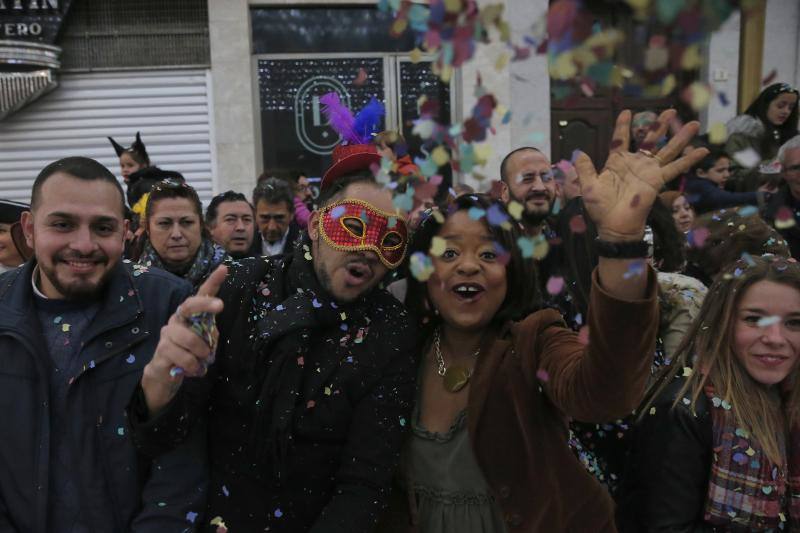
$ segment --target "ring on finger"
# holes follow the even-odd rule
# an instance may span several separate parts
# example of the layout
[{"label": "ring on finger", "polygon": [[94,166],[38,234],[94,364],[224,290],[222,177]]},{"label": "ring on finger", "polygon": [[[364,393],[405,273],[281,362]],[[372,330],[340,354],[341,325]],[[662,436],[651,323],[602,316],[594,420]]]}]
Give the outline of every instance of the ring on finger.
[{"label": "ring on finger", "polygon": [[650,150],[642,149],[637,150],[646,156],[654,159],[660,164],[658,165],[663,165],[663,161],[658,155],[653,153]]},{"label": "ring on finger", "polygon": [[177,317],[185,323],[189,323],[189,319],[182,313],[182,307],[180,304],[176,309],[174,313]]}]

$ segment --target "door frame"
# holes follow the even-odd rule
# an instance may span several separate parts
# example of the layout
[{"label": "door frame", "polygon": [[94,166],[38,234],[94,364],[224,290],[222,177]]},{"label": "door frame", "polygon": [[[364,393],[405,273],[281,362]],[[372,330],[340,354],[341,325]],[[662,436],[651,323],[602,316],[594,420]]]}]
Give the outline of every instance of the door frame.
[{"label": "door frame", "polygon": [[[399,92],[400,66],[401,62],[412,62],[410,52],[370,52],[368,53],[317,53],[311,54],[297,53],[253,54],[251,59],[252,85],[252,91],[254,103],[254,112],[256,152],[259,165],[263,166],[263,134],[261,121],[259,117],[261,112],[260,103],[258,64],[260,60],[303,60],[326,59],[356,59],[361,58],[370,59],[383,58],[384,93],[383,97],[386,110],[386,129],[402,131],[402,122]],[[450,115],[451,125],[461,121],[461,97],[460,84],[456,82],[456,75],[450,79],[449,95]],[[430,54],[421,54],[420,61],[434,62],[436,58]],[[453,172],[453,177],[455,182],[457,172]]]}]

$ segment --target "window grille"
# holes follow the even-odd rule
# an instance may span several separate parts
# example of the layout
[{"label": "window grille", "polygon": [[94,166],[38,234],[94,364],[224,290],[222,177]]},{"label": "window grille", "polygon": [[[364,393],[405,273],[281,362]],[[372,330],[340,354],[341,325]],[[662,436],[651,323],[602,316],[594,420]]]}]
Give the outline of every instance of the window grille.
[{"label": "window grille", "polygon": [[84,70],[147,67],[210,66],[207,0],[74,0],[68,13],[57,44],[63,48],[62,70]]}]

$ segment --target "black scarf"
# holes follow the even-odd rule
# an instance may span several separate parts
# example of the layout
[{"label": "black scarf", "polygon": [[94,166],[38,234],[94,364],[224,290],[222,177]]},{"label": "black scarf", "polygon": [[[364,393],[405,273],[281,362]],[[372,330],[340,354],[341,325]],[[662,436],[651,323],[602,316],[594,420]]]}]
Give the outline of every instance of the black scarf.
[{"label": "black scarf", "polygon": [[363,306],[358,301],[345,305],[338,305],[320,284],[314,270],[309,241],[295,248],[288,268],[283,269],[285,279],[269,284],[273,291],[267,298],[268,311],[255,324],[256,338],[254,342],[254,372],[261,387],[256,407],[251,435],[251,446],[258,464],[270,465],[270,473],[278,484],[285,475],[285,460],[292,438],[292,422],[305,385],[306,367],[310,373],[311,358],[340,362],[351,352],[343,341],[336,344],[337,351],[319,350],[312,355],[311,348],[314,342],[330,337],[331,332],[338,331],[349,339],[350,331],[367,324]]},{"label": "black scarf", "polygon": [[189,281],[196,290],[213,270],[225,261],[228,257],[224,249],[209,239],[204,238],[193,260],[179,269],[167,266],[153,247],[148,239],[145,244],[143,251],[137,263],[150,267],[156,267],[170,272]]}]

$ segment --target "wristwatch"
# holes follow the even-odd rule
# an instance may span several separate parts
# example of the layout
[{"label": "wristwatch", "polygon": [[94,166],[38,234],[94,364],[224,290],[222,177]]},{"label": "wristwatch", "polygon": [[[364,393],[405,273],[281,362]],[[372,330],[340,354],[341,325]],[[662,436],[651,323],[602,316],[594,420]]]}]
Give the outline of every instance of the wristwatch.
[{"label": "wristwatch", "polygon": [[595,250],[599,257],[618,259],[643,259],[649,257],[648,253],[651,245],[645,240],[637,241],[613,242],[602,240],[598,237],[594,240]]}]

